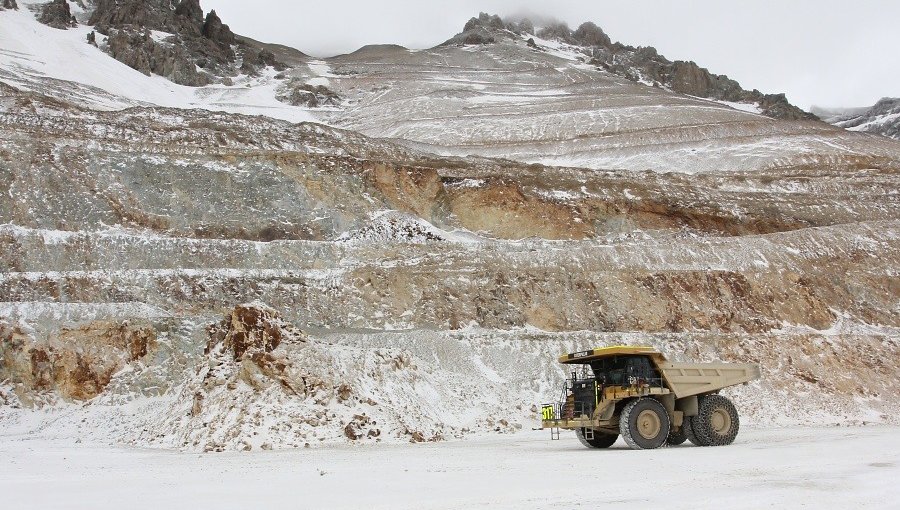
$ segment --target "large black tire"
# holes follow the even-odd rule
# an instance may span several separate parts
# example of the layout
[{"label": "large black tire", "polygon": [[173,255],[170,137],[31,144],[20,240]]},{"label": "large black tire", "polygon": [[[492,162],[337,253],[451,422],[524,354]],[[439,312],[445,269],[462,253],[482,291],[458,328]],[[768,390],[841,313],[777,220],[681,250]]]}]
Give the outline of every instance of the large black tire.
[{"label": "large black tire", "polygon": [[685,428],[685,423],[683,422],[682,426],[677,429],[677,430],[673,427],[671,428],[668,436],[666,440],[666,443],[671,446],[675,446],[683,444],[687,439]]},{"label": "large black tire", "polygon": [[693,418],[695,417],[685,416],[683,423],[682,428],[688,440],[693,444],[697,446],[710,446],[694,433]]},{"label": "large black tire", "polygon": [[652,398],[641,398],[627,403],[620,414],[620,433],[631,449],[654,449],[665,445],[670,429],[670,421],[665,407],[658,401]]},{"label": "large black tire", "polygon": [[575,431],[579,440],[584,446],[591,448],[608,448],[616,442],[618,438],[618,434],[606,434],[594,430],[593,439],[587,439],[585,436],[585,429],[582,428]]},{"label": "large black tire", "polygon": [[738,414],[732,402],[724,396],[713,394],[699,397],[699,411],[692,421],[693,431],[700,441],[709,446],[719,446],[732,444],[736,437],[740,426]]}]

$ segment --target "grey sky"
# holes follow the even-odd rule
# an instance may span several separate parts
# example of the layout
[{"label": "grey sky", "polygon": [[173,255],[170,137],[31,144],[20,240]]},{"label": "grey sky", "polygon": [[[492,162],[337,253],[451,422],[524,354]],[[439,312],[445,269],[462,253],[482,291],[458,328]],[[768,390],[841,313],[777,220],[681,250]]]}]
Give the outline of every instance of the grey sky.
[{"label": "grey sky", "polygon": [[463,0],[451,2],[426,2],[419,0],[333,0],[327,1],[261,0],[200,0],[205,10],[215,9],[235,32],[268,42],[290,45],[312,55],[327,56],[352,51],[365,44],[394,43],[413,48],[432,47],[457,33],[468,19],[483,11],[503,16],[524,13],[552,16],[568,23],[573,29],[584,21],[594,21],[615,40],[632,45],[652,45],[670,59],[690,59],[716,73],[727,74],[747,88],[757,88],[764,92],[784,92],[798,106],[866,106],[885,96],[900,96],[900,32],[895,25],[900,16],[900,3],[892,0],[706,0],[684,1],[648,0],[571,0],[567,1],[509,0]]}]

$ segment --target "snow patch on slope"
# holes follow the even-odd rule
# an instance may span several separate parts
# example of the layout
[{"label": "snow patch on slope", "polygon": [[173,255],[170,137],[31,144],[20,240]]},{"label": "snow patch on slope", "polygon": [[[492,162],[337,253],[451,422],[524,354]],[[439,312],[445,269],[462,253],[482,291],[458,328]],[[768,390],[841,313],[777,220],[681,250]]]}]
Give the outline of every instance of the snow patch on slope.
[{"label": "snow patch on slope", "polygon": [[382,211],[373,215],[370,224],[358,230],[343,234],[339,240],[346,241],[389,242],[422,243],[440,241],[452,241],[456,242],[477,241],[481,239],[473,233],[459,231],[450,232],[440,229],[423,219],[409,214],[396,211]]},{"label": "snow patch on slope", "polygon": [[[280,83],[270,68],[259,78],[241,77],[235,81],[235,86],[214,85],[197,88],[178,85],[160,76],[147,76],[125,65],[85,41],[92,28],[83,24],[68,30],[60,30],[43,25],[26,9],[0,12],[0,81],[21,89],[61,96],[76,103],[104,110],[115,110],[129,107],[153,105],[186,109],[203,109],[251,115],[263,115],[293,122],[312,121],[316,120],[309,110],[284,104],[275,99],[275,90]],[[74,83],[60,86],[58,80]]]},{"label": "snow patch on slope", "polygon": [[760,107],[758,103],[744,103],[713,99],[689,95],[687,96],[698,100],[710,102],[723,105],[737,110],[762,116],[763,112],[762,108]]}]

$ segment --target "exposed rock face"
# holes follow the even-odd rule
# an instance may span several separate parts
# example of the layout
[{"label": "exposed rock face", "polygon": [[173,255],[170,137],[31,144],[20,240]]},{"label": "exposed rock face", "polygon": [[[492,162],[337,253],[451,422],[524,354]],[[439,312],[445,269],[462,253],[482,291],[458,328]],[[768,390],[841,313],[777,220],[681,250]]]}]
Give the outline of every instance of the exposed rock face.
[{"label": "exposed rock face", "polygon": [[526,18],[518,21],[513,21],[507,22],[506,26],[507,30],[509,30],[519,35],[534,35],[535,31],[535,28],[533,24],[529,19]]},{"label": "exposed rock face", "polygon": [[669,65],[663,57],[646,57],[638,52],[634,55],[653,76],[662,78],[662,83],[671,87],[674,91],[697,96],[736,102],[757,103],[765,115],[775,118],[793,120],[816,120],[817,117],[790,104],[784,94],[771,94],[765,95],[756,90],[746,92],[739,83],[723,75],[716,75],[692,62],[677,61]]},{"label": "exposed rock face", "polygon": [[815,116],[791,105],[783,94],[763,94],[757,90],[747,91],[742,88],[739,83],[723,75],[714,74],[692,62],[678,61],[672,62],[657,53],[656,49],[652,47],[634,48],[616,43],[606,48],[595,48],[591,62],[607,70],[636,81],[649,82],[669,88],[676,92],[701,97],[727,101],[757,104],[764,114],[774,118],[790,120],[818,120]]},{"label": "exposed rock face", "polygon": [[829,112],[823,112],[827,122],[846,129],[877,134],[895,139],[900,140],[900,98],[883,98],[870,108],[853,109],[849,111],[828,115]]},{"label": "exposed rock face", "polygon": [[235,43],[235,36],[228,26],[224,24],[213,9],[207,16],[203,25],[202,32],[203,36],[221,45],[231,45]]},{"label": "exposed rock face", "polygon": [[248,47],[243,50],[243,60],[240,71],[245,74],[250,75],[256,75],[262,68],[271,67],[278,71],[284,71],[287,67],[284,63],[280,62],[272,51],[266,49],[262,49],[257,52]]},{"label": "exposed rock face", "polygon": [[0,0],[0,10],[7,9],[12,9],[17,10],[18,6],[16,0]]},{"label": "exposed rock face", "polygon": [[[145,28],[173,33],[179,33],[190,30],[191,26],[183,16],[178,17],[185,21],[176,21],[170,0],[98,0],[88,23],[97,26],[99,32],[106,34],[106,27],[120,28],[127,26],[138,28]],[[196,31],[199,33],[199,26]]]},{"label": "exposed rock face", "polygon": [[463,32],[473,30],[478,27],[501,29],[505,29],[506,25],[499,15],[491,15],[481,12],[477,18],[471,18],[464,27]]},{"label": "exposed rock face", "polygon": [[161,43],[154,40],[149,32],[131,32],[123,29],[111,31],[107,43],[108,50],[111,56],[131,67],[147,75],[156,74],[167,78],[175,83],[188,86],[201,86],[209,84],[210,80],[208,75],[198,72],[194,62],[182,45]]},{"label": "exposed rock face", "polygon": [[[196,71],[195,65],[216,76],[225,77],[237,74],[234,65],[236,56],[232,46],[236,43],[235,36],[213,11],[204,17],[198,0],[184,0],[175,7],[167,0],[140,1],[136,0],[100,0],[90,19],[100,33],[117,37],[114,49],[112,40],[109,44],[109,50],[113,57],[142,72],[160,74],[177,83],[192,86],[206,85],[212,81],[211,77]],[[174,34],[165,43],[154,40],[146,33],[148,29]]]},{"label": "exposed rock face", "polygon": [[295,340],[302,338],[302,334],[294,330],[291,324],[283,320],[278,312],[261,304],[253,303],[237,305],[223,321],[208,328],[210,340],[206,348],[207,353],[211,352],[216,349],[219,344],[237,360],[241,359],[247,351],[261,351],[267,353],[272,351],[278,347],[287,336]]},{"label": "exposed rock face", "polygon": [[503,37],[509,35],[506,31],[511,27],[515,33],[521,33],[525,30],[530,29],[533,33],[533,26],[529,26],[530,22],[516,23],[508,25],[497,15],[492,15],[482,12],[477,18],[473,17],[464,26],[463,31],[441,45],[476,45],[491,44],[497,41],[497,37]]},{"label": "exposed rock face", "polygon": [[37,338],[27,326],[0,321],[0,379],[9,379],[16,385],[18,397],[25,403],[38,404],[41,400],[41,395],[47,392],[60,396],[68,400],[88,400],[100,394],[106,387],[115,373],[130,363],[140,360],[156,347],[156,332],[152,325],[125,320],[120,322],[96,321],[76,326],[66,327],[46,338]]},{"label": "exposed rock face", "polygon": [[42,23],[55,28],[64,29],[78,25],[77,22],[72,14],[67,0],[55,0],[44,5],[38,20]]},{"label": "exposed rock face", "polygon": [[571,30],[565,22],[552,22],[537,31],[538,36],[545,39],[555,39],[572,44],[576,42],[574,38]]},{"label": "exposed rock face", "polygon": [[607,47],[611,46],[611,41],[609,37],[602,29],[592,22],[585,22],[576,29],[572,36],[580,44],[584,46],[600,46]]},{"label": "exposed rock face", "polygon": [[204,19],[203,11],[199,4],[199,0],[182,0],[174,11],[176,16],[180,16],[188,19],[192,21],[194,26],[198,24],[203,23]]},{"label": "exposed rock face", "polygon": [[[764,379],[732,393],[747,417],[767,423],[784,416],[770,410],[791,407],[804,423],[850,423],[897,420],[900,318],[896,312],[900,255],[897,152],[831,160],[804,159],[767,168],[689,174],[559,168],[513,161],[435,156],[327,126],[190,110],[139,107],[117,112],[90,111],[0,84],[0,181],[7,185],[0,197],[0,316],[17,318],[4,326],[0,401],[29,407],[55,396],[98,399],[62,424],[92,429],[115,420],[115,431],[102,439],[193,450],[243,450],[339,441],[425,441],[491,430],[512,431],[533,419],[528,409],[562,381],[563,373],[553,361],[561,352],[614,343],[652,344],[676,359],[751,361],[764,364]],[[825,133],[895,147],[895,142],[823,127]],[[290,324],[317,331],[309,340]],[[114,405],[135,402],[119,414]],[[226,319],[207,329],[227,309]]]},{"label": "exposed rock face", "polygon": [[276,96],[279,101],[296,106],[316,107],[327,106],[338,106],[342,103],[340,97],[335,93],[326,87],[322,85],[315,86],[306,84],[299,80],[292,80],[280,90]]},{"label": "exposed rock face", "polygon": [[496,38],[493,33],[484,27],[479,26],[463,32],[455,36],[442,44],[443,45],[477,45],[490,44],[496,42]]},{"label": "exposed rock face", "polygon": [[[326,347],[311,342],[304,334],[282,318],[278,312],[260,303],[250,303],[236,306],[221,323],[210,326],[205,359],[198,373],[182,391],[183,397],[176,407],[183,408],[190,404],[188,424],[178,420],[168,420],[169,433],[180,439],[181,445],[211,451],[230,449],[249,450],[255,448],[270,449],[272,444],[260,442],[248,429],[245,416],[255,414],[254,420],[260,418],[261,405],[266,402],[276,410],[277,422],[298,424],[295,440],[306,441],[307,434],[314,437],[314,429],[330,428],[350,440],[376,440],[381,434],[376,421],[359,409],[360,403],[370,407],[378,404],[370,398],[363,398],[348,381],[358,381],[353,374],[332,369],[334,359]],[[407,368],[403,363],[390,363],[390,371]],[[373,367],[365,377],[374,379],[381,370]]]}]

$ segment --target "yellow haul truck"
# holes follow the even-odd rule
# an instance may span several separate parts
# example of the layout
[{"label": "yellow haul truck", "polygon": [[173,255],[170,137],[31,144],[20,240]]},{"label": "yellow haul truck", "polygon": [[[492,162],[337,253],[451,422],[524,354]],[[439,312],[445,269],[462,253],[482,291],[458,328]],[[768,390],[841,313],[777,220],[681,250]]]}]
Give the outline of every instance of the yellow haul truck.
[{"label": "yellow haul truck", "polygon": [[739,418],[732,401],[717,393],[723,388],[748,382],[761,376],[758,365],[726,363],[685,363],[668,361],[663,354],[651,347],[631,346],[615,346],[594,349],[560,356],[559,363],[581,366],[566,380],[560,402],[542,405],[542,428],[551,430],[552,439],[559,439],[560,429],[575,430],[581,443],[590,448],[609,448],[621,434],[626,442],[633,449],[654,449],[666,444],[677,445],[687,440],[698,446],[715,446],[731,444],[739,431]]}]

